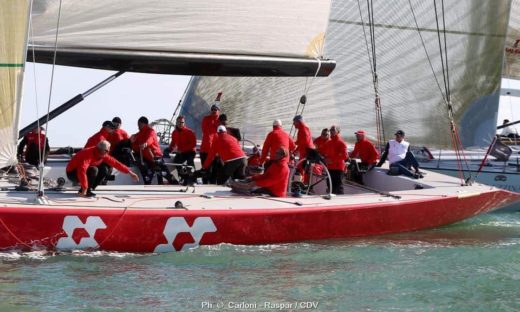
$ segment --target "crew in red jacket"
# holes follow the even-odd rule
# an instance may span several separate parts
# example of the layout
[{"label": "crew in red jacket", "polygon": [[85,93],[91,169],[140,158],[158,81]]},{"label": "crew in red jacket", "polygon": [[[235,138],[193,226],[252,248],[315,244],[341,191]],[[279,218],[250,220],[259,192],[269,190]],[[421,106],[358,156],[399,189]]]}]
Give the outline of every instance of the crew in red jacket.
[{"label": "crew in red jacket", "polygon": [[282,129],[282,122],[278,119],[273,122],[273,130],[267,135],[263,145],[261,158],[259,163],[263,164],[265,162],[268,155],[270,159],[274,159],[276,152],[280,147],[290,152],[294,151],[295,147],[295,144],[287,132]]},{"label": "crew in red jacket", "polygon": [[365,130],[360,130],[355,133],[357,141],[355,145],[354,149],[350,154],[350,158],[360,158],[361,162],[360,166],[361,165],[366,167],[369,169],[373,168],[377,163],[379,157],[379,153],[375,147],[365,136]]},{"label": "crew in red jacket", "polygon": [[347,148],[347,144],[343,141],[339,135],[340,130],[338,126],[333,125],[330,129],[331,140],[327,142],[324,148],[326,164],[329,171],[331,177],[332,189],[332,193],[337,194],[343,194],[343,184],[342,179],[344,175],[345,167],[345,162],[348,158]]},{"label": "crew in red jacket", "polygon": [[103,122],[102,127],[100,130],[88,139],[84,147],[85,148],[97,146],[98,143],[103,140],[107,140],[108,141],[115,128],[114,124],[110,121],[108,120]]},{"label": "crew in red jacket", "polygon": [[105,166],[99,166],[102,164],[106,164],[111,167],[114,167],[121,172],[129,174],[134,181],[139,181],[139,177],[127,167],[112,157],[108,155],[110,148],[110,144],[107,140],[102,140],[94,147],[84,148],[72,157],[66,168],[67,177],[72,181],[80,184],[81,188],[78,195],[84,197],[91,197],[96,195],[92,192],[106,176],[108,172],[104,170]]},{"label": "crew in red jacket", "polygon": [[236,138],[226,132],[226,128],[222,125],[217,128],[217,136],[212,144],[211,149],[203,165],[203,169],[208,169],[213,161],[214,157],[218,154],[224,163],[224,166],[222,174],[218,179],[217,184],[223,184],[231,177],[234,179],[243,179],[245,176],[245,170],[247,163],[246,156]]},{"label": "crew in red jacket", "polygon": [[40,155],[41,155],[43,163],[45,163],[50,149],[48,141],[42,128],[37,127],[26,134],[22,140],[19,144],[17,150],[17,155],[19,160],[23,162],[22,155],[26,162],[34,166],[38,166],[40,161]]},{"label": "crew in red jacket", "polygon": [[306,158],[307,153],[307,149],[315,149],[314,142],[313,144],[311,132],[308,126],[304,123],[302,115],[298,115],[293,118],[293,124],[298,131],[297,136],[296,144],[299,155],[299,160]]},{"label": "crew in red jacket", "polygon": [[[220,124],[219,117],[219,113],[220,109],[219,106],[214,104],[211,108],[210,114],[204,117],[201,124],[202,134],[202,139],[200,149],[200,157],[201,163],[205,162],[211,149],[212,143],[217,134],[217,128]],[[215,183],[217,174],[214,170],[210,169],[208,177],[204,177],[203,180],[204,183]]]},{"label": "crew in red jacket", "polygon": [[320,136],[315,139],[314,140],[313,142],[318,152],[319,152],[322,156],[324,153],[323,147],[326,145],[324,144],[330,140],[329,131],[329,129],[328,128],[324,128],[322,131]]},{"label": "crew in red jacket", "polygon": [[155,130],[150,126],[147,118],[143,116],[138,119],[138,126],[139,132],[131,136],[132,150],[140,157],[138,162],[145,186],[151,184],[154,175],[154,171],[157,172],[158,184],[163,184],[163,177],[162,173],[164,172],[166,178],[170,184],[174,184],[173,177],[162,160],[162,153]]},{"label": "crew in red jacket", "polygon": [[231,186],[233,190],[242,193],[242,192],[265,193],[277,197],[285,197],[286,195],[289,179],[288,156],[288,152],[283,148],[279,148],[272,159],[271,165],[266,170],[264,174],[253,176],[250,181],[232,181]]},{"label": "crew in red jacket", "polygon": [[[176,126],[174,130],[171,135],[171,139],[169,147],[167,151],[169,153],[175,151],[177,152],[173,161],[174,163],[179,164],[183,164],[185,163],[189,166],[195,167],[194,161],[196,148],[196,136],[193,130],[192,130],[185,125],[185,116],[178,116],[176,120]],[[180,177],[179,165],[177,168]]]},{"label": "crew in red jacket", "polygon": [[115,148],[118,143],[124,140],[128,140],[129,136],[127,132],[121,128],[122,121],[120,117],[114,117],[112,120],[113,126],[114,124],[114,129],[112,133],[109,137],[108,140],[111,144],[111,155]]}]

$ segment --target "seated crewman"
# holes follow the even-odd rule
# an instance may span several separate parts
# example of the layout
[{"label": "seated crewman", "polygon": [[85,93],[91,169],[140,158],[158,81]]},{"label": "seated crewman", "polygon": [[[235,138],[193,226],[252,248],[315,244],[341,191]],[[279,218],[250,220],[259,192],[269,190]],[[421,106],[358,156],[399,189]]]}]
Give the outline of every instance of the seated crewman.
[{"label": "seated crewman", "polygon": [[80,184],[81,188],[78,195],[82,197],[92,197],[96,195],[91,191],[94,190],[108,174],[107,166],[100,166],[103,164],[113,167],[123,173],[129,174],[134,181],[139,181],[139,177],[126,166],[115,159],[108,154],[110,150],[110,144],[107,140],[102,140],[96,146],[83,149],[73,156],[66,168],[66,173],[69,180]]},{"label": "seated crewman", "polygon": [[286,195],[289,179],[288,152],[285,148],[280,148],[276,151],[274,159],[272,159],[271,165],[266,170],[266,172],[260,175],[254,176],[245,181],[231,181],[231,188],[238,193],[249,192],[260,194],[267,194],[276,197],[285,197]]},{"label": "seated crewman", "polygon": [[31,131],[24,136],[22,140],[18,145],[17,154],[19,159],[22,160],[22,155],[26,162],[34,166],[38,166],[40,161],[40,156],[43,163],[47,163],[46,162],[50,147],[49,146],[48,140],[44,132],[42,127],[37,127]]},{"label": "seated crewman", "polygon": [[[383,153],[380,160],[376,166],[381,167],[384,163],[388,157],[390,164],[390,172],[396,171],[399,174],[403,174],[410,177],[417,179],[423,177],[419,170],[419,165],[417,161],[409,149],[410,143],[404,140],[405,134],[403,130],[398,130],[395,134],[395,140],[390,140],[387,144]],[[410,170],[412,167],[415,171],[414,173]]]}]

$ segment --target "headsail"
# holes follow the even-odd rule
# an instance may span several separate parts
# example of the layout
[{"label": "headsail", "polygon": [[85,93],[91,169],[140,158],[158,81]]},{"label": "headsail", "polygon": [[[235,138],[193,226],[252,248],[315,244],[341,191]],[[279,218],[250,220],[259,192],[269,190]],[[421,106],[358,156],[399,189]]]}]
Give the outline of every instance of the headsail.
[{"label": "headsail", "polygon": [[[374,0],[375,39],[379,78],[379,88],[382,104],[383,119],[387,140],[399,128],[405,130],[411,142],[442,147],[451,146],[448,117],[441,92],[437,86],[437,80],[442,84],[443,79],[434,6],[434,1],[404,0]],[[488,145],[495,132],[502,59],[509,7],[509,1],[444,0],[449,74],[455,119],[461,134],[464,145]],[[350,1],[334,0],[332,6],[325,50],[327,55],[337,61],[337,68],[328,78],[316,78],[309,91],[304,116],[315,134],[334,123],[341,126],[343,135],[352,140],[357,129],[366,129],[372,136],[376,135],[374,104],[374,90],[369,60],[367,54],[368,26],[362,24],[368,22],[366,1]],[[219,90],[223,92],[222,111],[226,113],[232,125],[242,128],[245,136],[258,141],[263,140],[274,118],[281,118],[286,124],[290,122],[306,84],[312,83],[304,78],[233,78],[199,77],[192,80],[191,90],[183,106],[183,114],[191,118],[193,127],[199,126],[198,116],[208,111],[207,105]]]},{"label": "headsail", "polygon": [[16,146],[18,138],[18,128],[21,97],[21,90],[25,61],[30,5],[28,0],[4,0],[0,2],[0,168],[16,164]]},{"label": "headsail", "polygon": [[56,23],[61,2],[61,12],[57,64],[92,68],[172,74],[231,76],[238,75],[261,76],[314,76],[319,65],[318,75],[326,76],[333,70],[335,62],[315,59],[322,57],[324,35],[327,26],[331,0],[275,0],[253,1],[231,0],[197,0],[183,1],[153,0],[144,2],[140,0],[111,1],[99,0],[80,1],[70,0],[35,0],[33,11],[34,39],[37,62],[52,63]]}]

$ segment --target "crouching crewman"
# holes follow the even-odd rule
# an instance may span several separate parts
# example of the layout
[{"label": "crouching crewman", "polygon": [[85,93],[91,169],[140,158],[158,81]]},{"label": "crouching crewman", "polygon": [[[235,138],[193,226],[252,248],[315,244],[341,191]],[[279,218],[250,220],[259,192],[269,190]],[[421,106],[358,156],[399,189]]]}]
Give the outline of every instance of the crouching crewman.
[{"label": "crouching crewman", "polygon": [[78,195],[82,197],[92,197],[96,195],[92,192],[109,173],[106,169],[106,166],[100,166],[101,164],[105,164],[131,176],[134,181],[139,181],[139,177],[126,166],[115,159],[108,154],[110,150],[110,144],[107,140],[102,140],[95,146],[83,149],[73,156],[66,168],[66,173],[69,180],[80,184],[80,188]]}]

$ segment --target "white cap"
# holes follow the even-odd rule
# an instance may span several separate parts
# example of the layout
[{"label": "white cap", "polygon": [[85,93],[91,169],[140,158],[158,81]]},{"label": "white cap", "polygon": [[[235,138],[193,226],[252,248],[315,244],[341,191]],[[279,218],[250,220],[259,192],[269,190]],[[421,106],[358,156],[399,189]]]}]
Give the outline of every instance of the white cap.
[{"label": "white cap", "polygon": [[273,126],[282,126],[282,121],[279,119],[277,119],[273,121]]},{"label": "white cap", "polygon": [[217,132],[217,133],[226,132],[226,127],[224,125],[220,125],[219,127],[218,125]]}]

